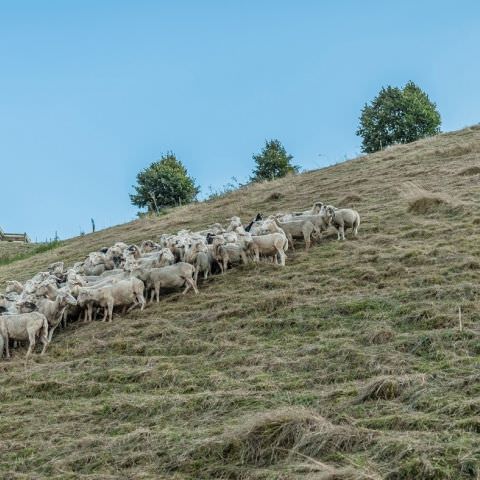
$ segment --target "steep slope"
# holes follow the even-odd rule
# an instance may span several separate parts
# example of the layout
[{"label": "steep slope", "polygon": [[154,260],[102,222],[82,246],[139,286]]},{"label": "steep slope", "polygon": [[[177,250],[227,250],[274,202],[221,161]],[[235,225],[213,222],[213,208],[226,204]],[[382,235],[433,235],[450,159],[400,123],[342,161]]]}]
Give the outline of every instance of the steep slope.
[{"label": "steep slope", "polygon": [[[176,209],[162,217],[144,219],[73,240],[52,251],[0,267],[0,284],[11,278],[25,279],[55,260],[77,261],[94,249],[120,240],[134,242],[186,227],[197,228],[238,214],[245,220],[259,212],[305,209],[315,200],[358,208],[362,216],[359,238],[340,243],[332,233],[308,254],[298,249],[282,270],[266,263],[237,269],[202,284],[200,296],[171,294],[159,304],[125,318],[116,317],[113,324],[73,324],[58,334],[44,358],[36,356],[25,365],[21,351],[11,362],[0,362],[0,471],[3,478],[107,478],[356,479],[471,479],[480,477],[480,377],[479,373],[480,267],[480,127],[476,126],[286,179],[253,186],[218,200]],[[459,326],[458,308],[462,313],[462,331]]]}]

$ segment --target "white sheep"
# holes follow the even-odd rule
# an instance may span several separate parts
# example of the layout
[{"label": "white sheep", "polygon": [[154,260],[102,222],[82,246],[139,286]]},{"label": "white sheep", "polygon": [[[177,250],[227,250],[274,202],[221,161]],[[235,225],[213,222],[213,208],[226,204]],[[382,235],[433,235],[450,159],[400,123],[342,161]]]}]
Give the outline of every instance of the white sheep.
[{"label": "white sheep", "polygon": [[277,257],[278,258],[281,266],[285,266],[286,252],[288,248],[288,240],[285,234],[277,232],[275,233],[271,233],[264,235],[252,235],[253,247],[256,261],[259,262],[260,258],[260,254],[270,257],[273,256],[278,263]]},{"label": "white sheep", "polygon": [[77,301],[73,296],[66,292],[59,291],[54,301],[47,298],[42,298],[37,300],[36,304],[38,311],[46,316],[49,327],[48,341],[50,342],[55,330],[62,320],[65,311],[68,306],[77,306]]},{"label": "white sheep", "polygon": [[159,301],[160,288],[176,288],[186,286],[182,293],[186,294],[191,287],[197,295],[198,291],[193,277],[195,269],[192,265],[184,262],[180,262],[166,267],[148,269],[140,268],[132,271],[132,276],[136,277],[144,282],[147,291],[151,290],[151,295],[150,299],[152,302],[155,294],[157,302]]},{"label": "white sheep", "polygon": [[320,234],[320,231],[308,218],[304,219],[300,216],[296,219],[285,222],[275,219],[276,224],[285,233],[291,247],[294,251],[294,245],[293,238],[303,238],[305,243],[305,250],[308,251],[310,247],[311,243],[311,238],[314,233]]},{"label": "white sheep", "polygon": [[9,339],[17,341],[29,340],[29,347],[25,357],[29,357],[36,343],[37,335],[43,345],[41,353],[43,355],[49,343],[48,338],[48,323],[46,317],[42,314],[38,312],[31,312],[29,313],[0,316],[0,335],[3,345],[0,345],[0,358],[5,347],[6,358],[10,358],[9,345]]},{"label": "white sheep", "polygon": [[92,321],[93,306],[98,306],[105,309],[103,321],[107,321],[112,322],[113,316],[113,310],[115,306],[124,306],[124,311],[129,307],[128,312],[139,304],[142,311],[144,309],[145,301],[143,294],[144,290],[144,285],[142,281],[137,278],[124,279],[107,285],[81,289],[77,299],[79,305],[87,308],[87,315],[88,321]]},{"label": "white sheep", "polygon": [[355,210],[351,209],[336,209],[330,206],[326,210],[328,217],[329,223],[336,229],[337,233],[337,239],[345,240],[345,229],[351,228],[354,236],[357,236],[360,223],[360,217],[359,213]]}]

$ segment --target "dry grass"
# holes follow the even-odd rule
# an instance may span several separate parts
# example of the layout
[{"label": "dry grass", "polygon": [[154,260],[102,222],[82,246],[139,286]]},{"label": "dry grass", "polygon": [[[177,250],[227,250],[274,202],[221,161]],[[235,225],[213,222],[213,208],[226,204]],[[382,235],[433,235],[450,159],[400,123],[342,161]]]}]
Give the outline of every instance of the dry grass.
[{"label": "dry grass", "polygon": [[[93,250],[120,240],[135,242],[187,227],[196,228],[239,214],[245,221],[258,213],[308,209],[314,200],[355,206],[363,217],[358,239],[338,243],[333,231],[309,252],[290,253],[285,269],[266,264],[242,267],[202,283],[200,296],[170,294],[158,304],[107,325],[73,323],[57,334],[46,355],[23,362],[24,350],[16,351],[13,360],[0,362],[0,478],[17,479],[148,479],[153,478],[186,479],[428,479],[480,479],[478,358],[480,354],[479,185],[477,176],[457,173],[479,164],[480,128],[472,127],[301,175],[252,186],[213,201],[182,207],[159,217],[146,218],[63,243],[59,248],[0,267],[0,285],[10,278],[25,279],[59,258],[71,264]],[[420,196],[405,191],[405,185],[419,185]],[[459,331],[458,306],[462,310],[463,330]],[[415,197],[420,203],[407,211]]]},{"label": "dry grass", "polygon": [[457,207],[450,196],[444,193],[433,193],[423,188],[412,182],[406,182],[403,186],[402,190],[403,196],[408,202],[408,212],[419,214],[428,214],[443,211],[451,211]]}]

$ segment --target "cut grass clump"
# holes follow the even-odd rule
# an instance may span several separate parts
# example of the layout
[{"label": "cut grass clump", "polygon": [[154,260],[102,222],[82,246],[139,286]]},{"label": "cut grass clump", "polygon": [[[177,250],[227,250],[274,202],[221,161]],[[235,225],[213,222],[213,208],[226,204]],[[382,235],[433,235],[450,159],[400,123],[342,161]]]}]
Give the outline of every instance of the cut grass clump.
[{"label": "cut grass clump", "polygon": [[211,439],[197,448],[191,455],[193,459],[206,458],[216,458],[230,464],[264,467],[270,466],[287,458],[320,458],[329,454],[337,454],[341,452],[352,452],[358,448],[362,449],[371,444],[373,433],[359,430],[349,426],[337,425],[309,410],[295,407],[286,407],[275,410],[248,416],[246,421],[235,427],[229,429],[219,436]]},{"label": "cut grass clump", "polygon": [[406,182],[403,187],[402,192],[404,197],[407,201],[408,205],[408,212],[419,214],[429,214],[438,212],[453,213],[458,213],[460,210],[460,205],[453,202],[450,197],[445,194],[433,193],[419,186],[412,182]]},{"label": "cut grass clump", "polygon": [[480,166],[474,166],[461,170],[459,173],[460,176],[468,176],[479,175],[480,173]]},{"label": "cut grass clump", "polygon": [[323,423],[324,419],[306,409],[292,408],[280,408],[280,409],[259,414],[248,416],[245,422],[228,430],[218,438],[214,438],[202,445],[197,453],[201,456],[219,456],[226,460],[234,460],[240,464],[252,464],[258,466],[270,465],[289,455],[291,451],[306,433],[313,431]]},{"label": "cut grass clump", "polygon": [[359,195],[353,194],[349,194],[341,199],[338,204],[343,207],[354,207],[357,203],[362,201],[362,199]]},{"label": "cut grass clump", "polygon": [[424,376],[385,376],[380,378],[379,378],[370,383],[362,390],[354,401],[356,403],[362,403],[371,400],[392,400],[398,397],[404,393],[406,389],[416,382],[424,382]]},{"label": "cut grass clump", "polygon": [[267,201],[276,201],[280,200],[284,198],[284,194],[283,194],[279,192],[273,192],[264,200]]}]

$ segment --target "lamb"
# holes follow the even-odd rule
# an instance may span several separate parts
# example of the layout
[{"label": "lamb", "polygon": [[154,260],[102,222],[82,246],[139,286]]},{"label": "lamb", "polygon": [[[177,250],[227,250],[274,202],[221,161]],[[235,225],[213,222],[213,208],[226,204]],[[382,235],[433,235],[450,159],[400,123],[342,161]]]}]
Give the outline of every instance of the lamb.
[{"label": "lamb", "polygon": [[360,223],[360,217],[358,212],[352,209],[335,209],[331,207],[327,207],[326,211],[329,218],[329,222],[337,231],[337,239],[340,240],[340,239],[345,240],[345,229],[351,228],[354,236],[357,236],[358,230]]},{"label": "lamb", "polygon": [[31,312],[31,313],[8,315],[0,316],[0,335],[3,345],[0,351],[0,358],[3,353],[3,346],[5,349],[6,357],[10,359],[9,344],[9,339],[21,341],[29,340],[29,347],[26,354],[26,358],[29,357],[36,343],[36,339],[38,336],[43,346],[41,353],[43,356],[49,343],[48,338],[48,323],[46,317],[42,314],[38,312]]},{"label": "lamb", "polygon": [[150,300],[153,301],[154,293],[158,304],[159,300],[160,288],[177,288],[186,285],[183,292],[184,296],[191,287],[197,295],[199,293],[193,278],[195,268],[189,264],[184,262],[180,262],[173,265],[160,268],[154,268],[150,269],[140,268],[132,271],[132,276],[136,277],[144,282],[147,290],[151,290],[151,295]]},{"label": "lamb", "polygon": [[88,321],[92,321],[92,316],[93,306],[96,305],[104,308],[105,310],[103,321],[107,321],[112,322],[113,316],[113,308],[116,306],[123,306],[125,311],[129,305],[128,312],[139,304],[143,311],[146,302],[143,295],[144,289],[144,283],[139,279],[133,277],[129,279],[120,280],[114,283],[92,288],[81,288],[77,300],[79,305],[83,307],[87,307],[86,317]]}]

